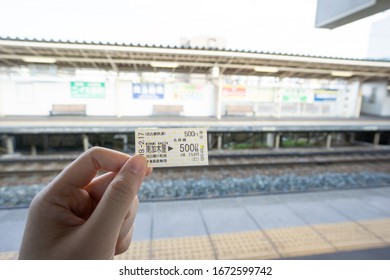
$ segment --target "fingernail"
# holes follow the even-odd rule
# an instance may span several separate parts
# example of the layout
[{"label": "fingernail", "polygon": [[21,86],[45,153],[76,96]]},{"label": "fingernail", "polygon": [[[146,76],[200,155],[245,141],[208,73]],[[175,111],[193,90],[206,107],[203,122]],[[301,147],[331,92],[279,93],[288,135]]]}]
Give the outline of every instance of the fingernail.
[{"label": "fingernail", "polygon": [[147,165],[147,161],[145,157],[140,155],[136,155],[129,160],[129,163],[128,168],[132,170],[132,172],[138,175],[144,175],[146,170]]}]

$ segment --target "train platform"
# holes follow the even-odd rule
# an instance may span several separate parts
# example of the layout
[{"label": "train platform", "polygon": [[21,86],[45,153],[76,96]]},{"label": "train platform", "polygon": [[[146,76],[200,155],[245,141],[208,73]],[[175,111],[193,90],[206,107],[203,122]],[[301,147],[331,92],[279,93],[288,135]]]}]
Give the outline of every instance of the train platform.
[{"label": "train platform", "polygon": [[[115,258],[120,259],[298,259],[390,259],[390,187],[379,188],[339,190],[229,198],[156,202],[141,202],[136,220],[133,241],[128,251]],[[0,210],[0,259],[16,259],[27,215],[27,209]]]},{"label": "train platform", "polygon": [[50,133],[129,133],[140,127],[207,127],[209,132],[249,132],[253,131],[276,132],[281,131],[285,132],[292,131],[322,131],[326,132],[333,131],[340,131],[344,132],[349,131],[390,131],[390,117],[380,117],[363,115],[358,118],[324,118],[302,117],[298,118],[290,117],[282,118],[237,116],[223,117],[219,120],[214,117],[183,117],[179,116],[165,117],[160,116],[140,117],[86,116],[12,116],[0,117],[0,133],[5,134],[27,134]]}]

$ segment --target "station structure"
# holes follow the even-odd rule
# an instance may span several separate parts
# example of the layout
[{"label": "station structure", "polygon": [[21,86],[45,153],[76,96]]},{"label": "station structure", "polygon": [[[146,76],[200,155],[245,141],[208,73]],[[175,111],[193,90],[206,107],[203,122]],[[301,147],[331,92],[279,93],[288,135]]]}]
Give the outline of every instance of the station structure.
[{"label": "station structure", "polygon": [[217,149],[223,146],[223,133],[237,132],[264,133],[267,145],[278,149],[282,132],[326,132],[326,146],[330,148],[332,141],[332,132],[373,132],[373,144],[379,144],[381,134],[390,132],[390,95],[389,91],[390,71],[390,60],[378,60],[323,57],[262,52],[211,47],[135,45],[122,43],[62,41],[7,37],[0,39],[0,131],[4,152],[11,154],[15,151],[15,137],[24,136],[22,142],[31,145],[32,153],[36,152],[36,135],[65,134],[77,134],[82,136],[83,148],[88,149],[91,134],[113,133],[127,143],[127,133],[132,133],[136,127],[159,127],[202,126],[210,128],[210,143],[215,140]]}]

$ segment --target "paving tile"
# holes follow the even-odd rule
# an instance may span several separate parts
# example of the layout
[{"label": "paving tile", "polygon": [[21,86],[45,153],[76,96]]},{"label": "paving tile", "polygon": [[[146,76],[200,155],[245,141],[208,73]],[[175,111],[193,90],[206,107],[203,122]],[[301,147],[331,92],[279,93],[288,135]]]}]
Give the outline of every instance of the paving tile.
[{"label": "paving tile", "polygon": [[243,197],[237,198],[237,202],[239,206],[249,206],[266,205],[279,204],[281,203],[280,198],[280,196],[276,195],[261,195],[257,196]]},{"label": "paving tile", "polygon": [[366,248],[371,248],[381,246],[385,246],[384,242],[368,231],[363,227],[356,223],[350,222],[341,223],[324,225],[317,225],[313,226],[319,233],[335,247],[339,250],[350,250]]},{"label": "paving tile", "polygon": [[319,201],[326,201],[331,200],[344,199],[359,198],[365,195],[367,196],[367,193],[371,191],[367,189],[336,189],[338,190],[319,191],[312,194],[315,194],[319,199]]},{"label": "paving tile", "polygon": [[170,212],[168,211],[176,212],[182,210],[190,210],[197,209],[199,204],[198,200],[179,200],[175,201],[155,202],[151,202],[146,205],[151,209],[155,209],[154,210],[158,209],[158,211],[163,211]]},{"label": "paving tile", "polygon": [[361,199],[362,202],[370,206],[371,207],[379,209],[387,214],[388,217],[390,217],[390,197],[381,196],[377,196],[371,195],[373,196],[367,196]]},{"label": "paving tile", "polygon": [[182,238],[168,239],[152,240],[152,259],[177,260],[184,259],[195,259],[206,260],[215,259],[215,255],[209,238],[206,236],[200,236],[196,237],[190,237]]},{"label": "paving tile", "polygon": [[139,241],[140,240],[150,240],[151,238],[152,217],[152,213],[150,212],[142,211],[138,211],[134,224],[133,240]]},{"label": "paving tile", "polygon": [[308,224],[316,224],[333,223],[347,221],[348,219],[328,205],[322,202],[316,201],[318,202],[304,202],[306,203],[300,202],[301,203],[296,202],[287,204],[289,208],[293,210],[293,212]]},{"label": "paving tile", "polygon": [[248,206],[247,209],[248,211],[253,217],[262,229],[277,228],[283,227],[300,226],[307,224],[289,209],[286,205],[282,204],[272,204],[274,205],[258,206]]},{"label": "paving tile", "polygon": [[288,228],[270,229],[263,232],[272,240],[276,248],[282,257],[289,257],[296,256],[309,255],[333,252],[335,251],[334,247],[325,240],[315,231],[311,228],[306,226],[300,227],[292,227]]},{"label": "paving tile", "polygon": [[0,210],[0,224],[1,222],[10,221],[24,221],[27,219],[28,213],[28,209],[6,209],[4,210]]},{"label": "paving tile", "polygon": [[381,196],[383,196],[389,198],[390,198],[390,187],[385,187],[381,188],[377,188],[372,190],[376,192],[375,193]]},{"label": "paving tile", "polygon": [[279,204],[280,203],[289,203],[293,202],[297,203],[301,203],[314,202],[312,201],[316,199],[320,200],[320,198],[315,195],[315,192],[303,192],[301,193],[288,193],[280,195],[278,195]]},{"label": "paving tile", "polygon": [[207,235],[207,232],[202,219],[199,209],[189,208],[184,209],[178,208],[160,208],[160,205],[157,204],[153,214],[153,220],[152,239],[174,238],[190,236]]},{"label": "paving tile", "polygon": [[359,221],[359,225],[360,224],[364,227],[370,232],[374,234],[388,244],[390,244],[390,219],[376,219],[378,220],[373,220]]},{"label": "paving tile", "polygon": [[0,260],[16,260],[18,256],[18,252],[13,251],[11,252],[0,252]]},{"label": "paving tile", "polygon": [[258,228],[255,223],[247,213],[244,208],[240,207],[225,207],[223,208],[213,208],[201,209],[205,221],[209,232],[209,234],[214,234],[236,232],[255,230],[259,229]]},{"label": "paving tile", "polygon": [[200,209],[213,209],[217,208],[234,207],[239,207],[241,198],[219,198],[217,199],[209,199],[201,200],[197,201],[198,205]]},{"label": "paving tile", "polygon": [[326,203],[331,206],[345,216],[350,219],[355,220],[362,220],[373,219],[384,218],[388,217],[388,214],[380,209],[372,207],[363,201],[359,199],[354,198],[352,199],[340,199],[328,201]]},{"label": "paving tile", "polygon": [[16,220],[18,221],[6,221],[0,222],[0,252],[15,251],[19,250],[22,240],[24,230],[25,226],[25,221],[20,221]]},{"label": "paving tile", "polygon": [[269,241],[261,231],[250,231],[246,232],[237,233],[229,234],[218,234],[210,236],[212,240],[218,259],[272,259],[279,258],[280,256]]},{"label": "paving tile", "polygon": [[0,252],[15,251],[19,250],[21,243],[26,222],[28,213],[28,209],[11,209],[9,210],[0,210]]}]

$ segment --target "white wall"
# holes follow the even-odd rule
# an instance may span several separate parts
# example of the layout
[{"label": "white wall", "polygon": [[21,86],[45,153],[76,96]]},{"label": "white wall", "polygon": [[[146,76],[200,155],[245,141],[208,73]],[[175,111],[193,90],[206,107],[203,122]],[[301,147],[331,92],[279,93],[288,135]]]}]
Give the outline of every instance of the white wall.
[{"label": "white wall", "polygon": [[377,59],[389,59],[390,57],[390,16],[385,18],[372,24],[369,43],[368,49],[368,53],[367,57]]},{"label": "white wall", "polygon": [[[153,115],[153,105],[182,105],[184,110],[184,116],[211,116],[215,114],[214,110],[215,106],[215,99],[212,84],[207,82],[201,85],[197,85],[193,83],[168,83],[164,84],[164,98],[160,99],[151,99],[133,98],[132,85],[134,84],[130,81],[122,80],[118,80],[117,91],[118,89],[118,116],[148,116]],[[188,87],[197,87],[194,92],[184,90]]]},{"label": "white wall", "polygon": [[[217,89],[207,75],[194,75],[159,73],[122,73],[118,76],[114,73],[99,73],[83,71],[78,74],[45,74],[41,76],[27,73],[6,77],[0,77],[0,115],[49,115],[53,104],[86,104],[87,116],[153,116],[153,105],[183,105],[184,116],[204,117],[215,116]],[[287,117],[291,116],[304,117],[355,117],[359,86],[358,82],[349,83],[338,80],[333,81],[293,79],[277,82],[256,77],[235,77],[240,80],[234,80],[235,76],[227,77],[222,85],[221,105],[224,113],[226,106],[230,104],[252,105],[255,115],[263,116]],[[98,82],[105,82],[105,94],[101,97],[80,98],[72,95],[71,86],[71,81]],[[152,84],[164,84],[164,93],[162,98],[152,94],[139,97],[133,95],[133,83]],[[369,104],[372,113],[378,112],[390,114],[390,106],[374,107]],[[317,89],[323,89],[324,100],[314,98]],[[334,88],[336,98],[326,98],[327,95],[332,96],[332,92],[325,91]],[[380,83],[381,90],[385,90],[387,85]],[[379,91],[380,95],[384,98],[385,92]]]},{"label": "white wall", "polygon": [[[340,117],[345,118],[360,117],[356,112],[356,107],[360,104],[359,95],[359,81],[353,81],[348,83],[344,81],[313,81],[307,80],[305,81],[289,81],[281,82],[279,87],[264,87],[260,85],[255,86],[248,86],[244,84],[232,85],[224,85],[225,88],[236,88],[236,90],[232,90],[232,95],[227,91],[225,95],[222,92],[222,112],[225,112],[226,105],[237,104],[254,105],[255,115],[260,116],[288,117],[292,116],[299,117]],[[242,90],[238,91],[239,87]]]},{"label": "white wall", "polygon": [[7,93],[13,91],[12,82],[8,80],[0,79],[0,116],[4,116],[5,114],[5,110],[7,106],[6,97]]},{"label": "white wall", "polygon": [[59,79],[55,80],[35,79],[17,79],[10,81],[2,80],[0,81],[2,93],[1,106],[3,115],[49,115],[53,104],[86,104],[87,115],[116,115],[115,92],[115,84],[106,81],[105,98],[80,98],[72,97],[70,87],[70,81],[75,79]]},{"label": "white wall", "polygon": [[363,96],[362,107],[362,113],[365,113],[374,115],[385,116],[390,116],[390,94],[387,88],[387,80],[379,81],[367,82],[363,83],[361,88]]}]

